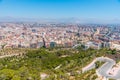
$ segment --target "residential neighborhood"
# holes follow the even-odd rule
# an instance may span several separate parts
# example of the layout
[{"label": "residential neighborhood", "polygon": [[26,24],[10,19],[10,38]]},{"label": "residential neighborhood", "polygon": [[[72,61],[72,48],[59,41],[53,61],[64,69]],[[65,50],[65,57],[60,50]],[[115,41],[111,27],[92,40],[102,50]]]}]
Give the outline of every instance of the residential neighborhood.
[{"label": "residential neighborhood", "polygon": [[38,23],[13,23],[7,22],[9,23],[0,23],[0,49],[5,48],[40,48],[44,46],[47,48],[52,47],[64,47],[69,48],[74,46],[78,44],[80,44],[84,45],[86,49],[90,48],[99,49],[104,48],[102,47],[109,48],[119,50],[120,50],[120,25],[109,25],[91,24],[87,24],[81,25],[83,24],[72,24],[54,23],[55,24],[49,23],[44,24]]}]

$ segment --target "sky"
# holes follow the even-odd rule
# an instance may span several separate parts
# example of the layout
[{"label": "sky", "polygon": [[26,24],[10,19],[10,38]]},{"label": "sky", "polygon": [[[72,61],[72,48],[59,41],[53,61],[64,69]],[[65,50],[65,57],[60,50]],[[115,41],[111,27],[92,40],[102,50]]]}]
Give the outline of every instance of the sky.
[{"label": "sky", "polygon": [[112,20],[120,20],[120,0],[0,0],[0,17],[8,17],[6,16],[13,17],[31,18],[72,18],[87,19],[91,19]]}]

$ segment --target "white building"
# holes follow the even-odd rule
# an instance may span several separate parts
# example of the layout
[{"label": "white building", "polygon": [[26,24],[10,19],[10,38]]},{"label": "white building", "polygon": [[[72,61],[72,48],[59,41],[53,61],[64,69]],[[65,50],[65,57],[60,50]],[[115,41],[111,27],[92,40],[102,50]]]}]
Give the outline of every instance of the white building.
[{"label": "white building", "polygon": [[113,49],[120,50],[120,44],[110,43],[110,48]]}]

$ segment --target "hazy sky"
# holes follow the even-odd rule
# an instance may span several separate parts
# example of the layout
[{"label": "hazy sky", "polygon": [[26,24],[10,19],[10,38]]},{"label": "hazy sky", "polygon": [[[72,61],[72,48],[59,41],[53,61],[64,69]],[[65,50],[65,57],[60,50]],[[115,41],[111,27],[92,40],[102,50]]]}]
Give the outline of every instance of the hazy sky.
[{"label": "hazy sky", "polygon": [[34,18],[67,18],[71,17],[82,18],[86,18],[103,19],[112,19],[116,20],[120,19],[120,0],[0,0],[0,17],[4,17],[8,16],[13,17],[17,17]]}]

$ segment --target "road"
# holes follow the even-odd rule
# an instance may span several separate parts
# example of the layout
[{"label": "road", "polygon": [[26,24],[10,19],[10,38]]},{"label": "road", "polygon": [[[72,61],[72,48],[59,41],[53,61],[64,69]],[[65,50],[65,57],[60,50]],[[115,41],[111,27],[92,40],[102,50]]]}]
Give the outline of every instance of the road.
[{"label": "road", "polygon": [[[112,79],[120,79],[120,69],[118,69],[118,71],[117,72],[114,72],[114,75],[109,74],[110,70],[112,70],[113,67],[117,63],[113,60],[111,59],[106,57],[100,57],[95,59],[95,60],[93,60],[93,62],[88,65],[89,65],[83,68],[82,70],[82,72],[84,72],[92,69],[95,68],[95,63],[96,61],[102,61],[102,62],[105,62],[99,69],[96,70],[97,73],[98,74],[98,76],[103,76],[104,78],[109,79],[112,78]],[[120,67],[119,68],[120,68]],[[115,74],[116,73],[116,74]]]},{"label": "road", "polygon": [[8,55],[0,56],[0,58],[12,57],[13,56],[18,56],[20,54],[10,54],[12,55]]}]

